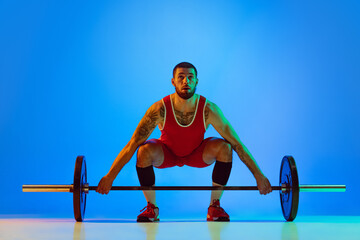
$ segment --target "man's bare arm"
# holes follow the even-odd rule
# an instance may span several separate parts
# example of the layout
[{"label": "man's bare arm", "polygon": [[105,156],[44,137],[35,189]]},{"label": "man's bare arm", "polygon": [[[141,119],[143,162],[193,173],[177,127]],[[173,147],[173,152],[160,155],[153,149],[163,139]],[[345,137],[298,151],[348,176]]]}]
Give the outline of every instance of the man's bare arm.
[{"label": "man's bare arm", "polygon": [[97,192],[106,194],[108,193],[113,181],[121,170],[130,160],[139,146],[146,141],[153,131],[158,124],[163,121],[164,117],[164,107],[161,101],[159,101],[151,106],[147,111],[144,116],[141,120],[129,142],[127,144],[120,152],[115,159],[107,175],[102,178],[98,186]]},{"label": "man's bare arm", "polygon": [[255,177],[258,175],[263,175],[258,165],[253,157],[249,151],[246,147],[241,141],[239,137],[229,122],[224,116],[221,110],[216,104],[209,102],[205,111],[205,117],[207,117],[207,123],[212,125],[217,131],[220,135],[230,143],[232,147],[239,157],[249,169]]},{"label": "man's bare arm", "polygon": [[221,110],[214,103],[208,102],[210,103],[206,106],[205,113],[205,117],[207,124],[213,125],[214,127],[223,138],[229,142],[244,164],[245,164],[255,177],[260,194],[267,194],[272,191],[270,182],[261,171],[257,163],[245,145],[241,142],[239,137],[229,122],[224,116]]},{"label": "man's bare arm", "polygon": [[141,120],[127,145],[123,149],[118,155],[115,160],[110,169],[108,175],[115,179],[117,175],[123,167],[132,157],[139,146],[146,141],[151,134],[155,128],[163,119],[163,110],[161,109],[164,105],[156,103],[150,107],[147,111],[144,116]]}]

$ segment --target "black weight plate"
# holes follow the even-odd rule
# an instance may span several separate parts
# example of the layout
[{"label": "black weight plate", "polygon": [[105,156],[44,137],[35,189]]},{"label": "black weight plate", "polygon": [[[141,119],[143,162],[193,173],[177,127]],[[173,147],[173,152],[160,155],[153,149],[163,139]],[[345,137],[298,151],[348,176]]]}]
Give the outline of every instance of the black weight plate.
[{"label": "black weight plate", "polygon": [[73,200],[74,216],[76,220],[76,221],[81,222],[83,221],[85,213],[86,203],[86,195],[82,189],[84,184],[87,183],[87,174],[85,157],[83,156],[78,156],[76,160],[74,173],[73,192]]},{"label": "black weight plate", "polygon": [[297,215],[299,199],[299,183],[297,170],[295,161],[292,156],[285,156],[282,160],[280,172],[280,179],[279,181],[280,185],[285,184],[290,190],[284,193],[280,190],[280,198],[282,210],[284,218],[288,221],[293,221]]}]

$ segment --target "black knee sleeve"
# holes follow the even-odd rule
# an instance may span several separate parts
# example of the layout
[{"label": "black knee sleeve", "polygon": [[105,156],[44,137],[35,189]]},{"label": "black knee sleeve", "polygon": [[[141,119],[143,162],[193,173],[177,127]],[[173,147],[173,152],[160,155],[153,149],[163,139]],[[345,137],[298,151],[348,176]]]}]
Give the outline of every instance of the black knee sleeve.
[{"label": "black knee sleeve", "polygon": [[136,168],[139,180],[141,186],[153,186],[155,183],[155,176],[152,164],[151,166],[143,168],[137,167],[136,165]]},{"label": "black knee sleeve", "polygon": [[232,162],[224,162],[216,161],[213,171],[212,178],[213,182],[222,185],[226,185],[228,181],[230,174],[232,166]]}]

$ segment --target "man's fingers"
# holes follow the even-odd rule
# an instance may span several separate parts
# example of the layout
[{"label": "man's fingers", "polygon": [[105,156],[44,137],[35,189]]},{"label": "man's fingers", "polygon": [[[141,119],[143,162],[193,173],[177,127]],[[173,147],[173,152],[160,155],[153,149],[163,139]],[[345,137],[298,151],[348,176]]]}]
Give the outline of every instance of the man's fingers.
[{"label": "man's fingers", "polygon": [[268,186],[266,187],[260,188],[259,191],[260,189],[260,194],[265,195],[270,194],[268,193],[272,192],[272,188]]},{"label": "man's fingers", "polygon": [[101,193],[99,194],[104,194],[104,191],[102,187],[98,186],[98,189],[97,187],[96,192]]},{"label": "man's fingers", "polygon": [[107,194],[111,191],[110,190],[106,190],[105,188],[98,186],[96,190],[96,192],[98,192],[100,194],[105,195],[103,194]]}]

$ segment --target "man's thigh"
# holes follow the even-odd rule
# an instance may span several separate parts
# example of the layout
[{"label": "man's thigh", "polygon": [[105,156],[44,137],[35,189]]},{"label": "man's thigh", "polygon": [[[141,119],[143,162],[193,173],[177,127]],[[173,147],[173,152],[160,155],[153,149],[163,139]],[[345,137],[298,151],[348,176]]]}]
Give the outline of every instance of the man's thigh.
[{"label": "man's thigh", "polygon": [[203,153],[203,160],[206,164],[210,165],[215,162],[220,149],[224,144],[225,139],[219,138],[214,137],[207,141]]},{"label": "man's thigh", "polygon": [[151,140],[147,140],[144,144],[150,144],[151,148],[151,149],[154,153],[153,157],[157,158],[153,160],[153,166],[160,169],[164,168],[168,168],[176,166],[182,166],[181,162],[177,156],[160,140],[158,139],[149,139]]},{"label": "man's thigh", "polygon": [[208,166],[215,162],[219,149],[224,143],[225,140],[221,138],[211,137],[204,139],[203,143],[186,159],[183,159],[176,156],[158,139],[150,139],[143,144],[149,144],[149,148],[153,153],[154,158],[153,165],[158,168],[167,168],[177,166],[181,166],[186,165],[194,167],[200,167],[200,168]]},{"label": "man's thigh", "polygon": [[[141,152],[141,147],[145,148],[146,156],[150,157],[150,158],[152,162],[153,166],[157,167],[163,164],[164,160],[164,153],[161,140],[156,139],[149,139],[141,145],[139,149]],[[139,158],[139,154],[138,152],[138,156]]]}]

